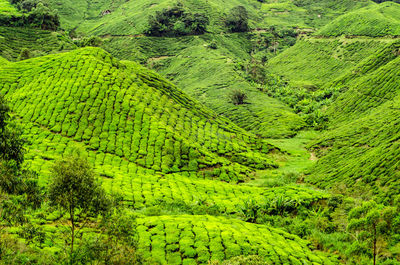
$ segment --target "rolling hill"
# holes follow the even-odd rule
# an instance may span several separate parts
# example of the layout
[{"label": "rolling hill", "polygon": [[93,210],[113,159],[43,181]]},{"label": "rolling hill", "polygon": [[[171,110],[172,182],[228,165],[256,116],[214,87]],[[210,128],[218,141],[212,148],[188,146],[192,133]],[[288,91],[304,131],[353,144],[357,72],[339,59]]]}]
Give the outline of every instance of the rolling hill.
[{"label": "rolling hill", "polygon": [[199,169],[204,174],[209,173],[221,176],[226,180],[244,180],[248,166],[264,168],[275,166],[273,162],[265,158],[262,154],[275,150],[272,146],[250,134],[186,97],[170,83],[153,73],[132,62],[120,63],[101,50],[93,47],[71,52],[9,65],[2,68],[2,91],[14,106],[16,112],[34,125],[43,126],[53,134],[60,134],[68,139],[84,144],[89,149],[99,153],[116,155],[124,160],[129,161],[153,171],[168,173],[182,171],[195,174]]}]

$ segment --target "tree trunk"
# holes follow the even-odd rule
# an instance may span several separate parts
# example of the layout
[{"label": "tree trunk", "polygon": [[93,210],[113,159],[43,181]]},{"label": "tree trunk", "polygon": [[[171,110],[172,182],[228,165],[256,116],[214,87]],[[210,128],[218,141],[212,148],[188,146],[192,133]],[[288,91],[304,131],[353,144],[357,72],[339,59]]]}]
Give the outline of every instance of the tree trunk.
[{"label": "tree trunk", "polygon": [[74,263],[74,258],[73,260],[74,252],[74,247],[75,229],[75,225],[74,221],[73,208],[71,204],[70,206],[70,212],[71,230],[71,244],[70,261],[71,265]]},{"label": "tree trunk", "polygon": [[373,247],[373,264],[376,265],[376,251],[377,235],[376,227],[374,224],[374,232]]}]

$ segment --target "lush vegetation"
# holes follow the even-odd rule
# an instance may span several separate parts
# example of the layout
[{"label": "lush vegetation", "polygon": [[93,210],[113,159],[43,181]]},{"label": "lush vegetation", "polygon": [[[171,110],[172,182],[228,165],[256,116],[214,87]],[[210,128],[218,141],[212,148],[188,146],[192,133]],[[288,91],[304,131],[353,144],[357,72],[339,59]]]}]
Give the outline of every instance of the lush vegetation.
[{"label": "lush vegetation", "polygon": [[10,2],[17,7],[19,12],[13,12],[13,10],[7,10],[5,6],[5,12],[0,13],[0,26],[27,27],[32,27],[39,28],[45,30],[57,30],[60,25],[59,17],[55,10],[53,10],[46,5],[44,5],[41,1],[29,0],[13,0]]},{"label": "lush vegetation", "polygon": [[400,264],[399,145],[400,43],[398,39],[399,5],[390,1],[264,0],[110,1],[0,0],[0,184],[0,264],[7,264],[263,264]]}]

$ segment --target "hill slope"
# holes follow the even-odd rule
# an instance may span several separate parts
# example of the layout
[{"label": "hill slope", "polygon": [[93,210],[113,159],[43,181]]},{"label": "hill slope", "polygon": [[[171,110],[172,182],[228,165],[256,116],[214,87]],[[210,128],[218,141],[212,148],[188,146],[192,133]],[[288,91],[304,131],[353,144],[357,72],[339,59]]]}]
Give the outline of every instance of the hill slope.
[{"label": "hill slope", "polygon": [[31,57],[35,57],[51,53],[55,53],[64,50],[68,50],[75,49],[76,47],[69,38],[60,33],[37,29],[31,28],[7,27],[0,27],[0,56],[4,57],[11,61],[16,61],[23,49],[28,49]]},{"label": "hill slope", "polygon": [[[223,23],[223,16],[228,13],[230,9],[236,6],[244,6],[248,12],[250,24],[251,28],[269,28],[271,25],[285,27],[314,28],[318,28],[340,15],[351,10],[356,10],[362,7],[371,5],[373,1],[357,1],[345,0],[340,2],[332,0],[306,1],[280,0],[269,0],[265,1],[249,0],[242,1],[236,0],[231,1],[213,0],[191,0],[181,2],[185,7],[192,12],[198,12],[206,14],[209,18],[210,24],[207,31],[217,33],[225,31]],[[99,2],[77,1],[62,1],[46,0],[48,4],[59,11],[63,27],[67,29],[75,28],[79,32],[101,35],[109,34],[120,35],[140,34],[144,32],[148,24],[147,20],[149,15],[153,15],[157,11],[177,3],[175,0],[171,0],[156,2],[148,0],[132,1],[128,1],[116,0],[118,1],[104,0]]]},{"label": "hill slope", "polygon": [[321,158],[311,172],[310,181],[324,187],[330,187],[335,183],[345,183],[351,188],[364,187],[366,194],[370,190],[382,200],[394,199],[392,192],[398,188],[398,158],[400,154],[398,150],[399,96],[400,72],[399,41],[386,47],[363,61],[348,74],[338,79],[334,85],[339,86],[348,91],[341,94],[334,104],[327,109],[330,119],[330,125],[332,129],[328,131],[315,141],[312,147]]},{"label": "hill slope", "polygon": [[273,58],[268,63],[268,67],[271,72],[282,76],[293,84],[298,85],[315,86],[320,87],[325,86],[334,79],[341,76],[354,67],[366,57],[378,51],[388,43],[393,42],[393,39],[387,39],[353,38],[330,38],[324,39],[312,37],[308,37],[297,41],[295,45],[287,49]]},{"label": "hill slope", "polygon": [[400,4],[388,1],[377,5],[369,6],[365,8],[351,12],[339,17],[319,30],[315,35],[328,36],[352,35],[359,36],[369,36],[374,37],[391,35],[398,36],[400,35]]}]

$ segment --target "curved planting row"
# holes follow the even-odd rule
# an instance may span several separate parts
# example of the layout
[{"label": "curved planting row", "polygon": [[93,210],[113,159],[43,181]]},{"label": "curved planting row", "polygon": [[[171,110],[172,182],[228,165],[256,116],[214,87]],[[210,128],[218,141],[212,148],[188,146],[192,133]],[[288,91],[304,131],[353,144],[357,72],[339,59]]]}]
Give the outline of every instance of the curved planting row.
[{"label": "curved planting row", "polygon": [[137,218],[137,230],[139,238],[138,245],[138,250],[150,264],[158,263],[163,264],[208,264],[208,260],[222,260],[241,255],[258,255],[264,257],[268,264],[338,264],[335,260],[322,253],[311,250],[308,242],[281,230],[259,225],[247,223],[238,220],[221,217],[201,216],[166,216]]}]

